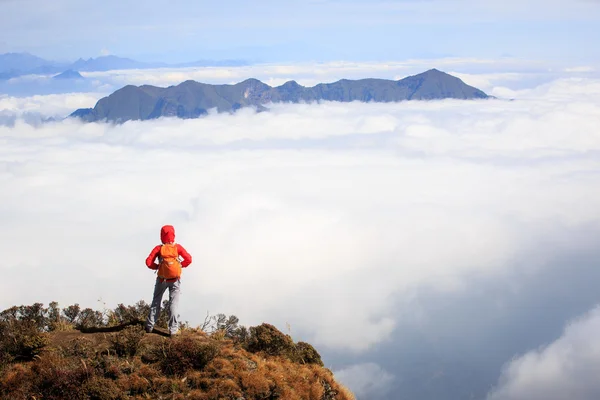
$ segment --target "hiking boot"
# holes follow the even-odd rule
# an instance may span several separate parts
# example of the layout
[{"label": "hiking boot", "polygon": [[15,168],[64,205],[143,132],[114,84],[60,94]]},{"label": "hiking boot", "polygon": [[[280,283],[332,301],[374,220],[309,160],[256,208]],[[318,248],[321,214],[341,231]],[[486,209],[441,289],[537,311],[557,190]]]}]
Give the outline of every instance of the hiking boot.
[{"label": "hiking boot", "polygon": [[145,327],[145,332],[147,333],[151,333],[153,332],[153,328]]}]

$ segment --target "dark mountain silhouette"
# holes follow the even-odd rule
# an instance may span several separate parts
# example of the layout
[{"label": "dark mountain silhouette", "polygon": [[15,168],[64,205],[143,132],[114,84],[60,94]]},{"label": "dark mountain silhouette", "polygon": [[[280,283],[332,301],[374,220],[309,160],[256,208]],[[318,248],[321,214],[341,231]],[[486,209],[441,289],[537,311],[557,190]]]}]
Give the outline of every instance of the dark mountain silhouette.
[{"label": "dark mountain silhouette", "polygon": [[344,102],[358,101],[367,102],[394,102],[406,100],[465,99],[484,99],[489,97],[480,90],[467,85],[459,79],[435,69],[397,81],[380,79],[342,80],[327,84],[319,84],[313,87],[303,87],[294,81],[290,81],[278,87],[272,87],[254,79],[249,79],[234,85],[213,85],[190,81],[166,88],[162,88],[146,85],[137,87],[129,85],[100,100],[93,109],[79,109],[70,115],[90,122],[105,120],[115,122],[124,122],[130,120],[145,120],[163,117],[196,118],[207,113],[209,109],[216,108],[218,112],[231,112],[243,107],[252,106],[263,110],[266,103],[289,102],[335,101]]}]

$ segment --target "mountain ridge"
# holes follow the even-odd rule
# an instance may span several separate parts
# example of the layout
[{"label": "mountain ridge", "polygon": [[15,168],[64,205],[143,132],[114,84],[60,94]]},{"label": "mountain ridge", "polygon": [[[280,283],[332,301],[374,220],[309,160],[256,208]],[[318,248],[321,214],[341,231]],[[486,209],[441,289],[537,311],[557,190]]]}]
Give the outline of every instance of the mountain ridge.
[{"label": "mountain ridge", "polygon": [[372,78],[353,80],[344,79],[329,83],[320,83],[312,87],[305,87],[292,80],[276,87],[272,87],[254,78],[250,78],[235,84],[214,85],[188,80],[176,85],[163,88],[147,85],[138,86],[128,85],[99,100],[94,108],[78,109],[70,115],[88,122],[103,121],[121,123],[131,120],[147,120],[163,117],[196,118],[206,114],[211,109],[215,109],[219,112],[232,112],[244,107],[255,107],[260,111],[265,110],[264,104],[286,102],[291,103],[321,101],[330,101],[349,102],[353,101],[370,102],[393,102],[409,100],[470,99],[486,99],[490,97],[482,91],[466,84],[458,78],[436,69],[431,69],[422,73],[404,78],[398,81]]},{"label": "mountain ridge", "polygon": [[73,62],[47,60],[29,53],[23,52],[21,53],[6,53],[0,54],[0,80],[6,80],[24,75],[35,74],[55,74],[70,70],[89,72],[93,72],[113,70],[139,69],[160,68],[177,68],[192,67],[215,66],[238,66],[249,65],[245,60],[198,60],[190,62],[172,64],[161,62],[142,62],[128,58],[120,57],[113,55],[109,55],[86,59],[80,58]]}]

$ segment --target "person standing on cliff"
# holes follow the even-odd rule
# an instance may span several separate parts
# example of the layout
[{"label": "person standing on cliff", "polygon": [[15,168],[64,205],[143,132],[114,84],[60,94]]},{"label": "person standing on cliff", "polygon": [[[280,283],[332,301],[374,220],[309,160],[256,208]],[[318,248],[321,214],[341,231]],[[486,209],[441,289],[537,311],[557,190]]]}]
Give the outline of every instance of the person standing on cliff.
[{"label": "person standing on cliff", "polygon": [[158,271],[154,291],[153,298],[145,327],[146,332],[152,332],[161,312],[161,305],[164,292],[168,289],[169,291],[168,327],[170,337],[174,336],[178,332],[179,324],[177,311],[179,302],[182,268],[188,267],[192,261],[191,255],[187,252],[183,246],[175,243],[175,231],[173,226],[169,225],[165,225],[161,229],[160,235],[162,244],[155,246],[145,261],[148,268]]}]

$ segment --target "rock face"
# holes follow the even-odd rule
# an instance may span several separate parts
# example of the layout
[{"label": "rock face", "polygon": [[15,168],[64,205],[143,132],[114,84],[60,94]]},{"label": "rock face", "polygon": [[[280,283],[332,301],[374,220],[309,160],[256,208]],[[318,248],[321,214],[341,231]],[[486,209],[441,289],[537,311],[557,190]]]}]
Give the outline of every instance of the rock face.
[{"label": "rock face", "polygon": [[397,81],[378,79],[342,80],[327,84],[319,84],[313,87],[303,87],[294,81],[290,81],[278,87],[272,87],[254,79],[249,79],[234,85],[214,85],[201,83],[194,81],[186,81],[176,86],[162,88],[146,85],[137,87],[129,85],[100,100],[93,109],[79,109],[70,115],[90,122],[106,120],[119,123],[131,120],[145,120],[163,117],[196,118],[207,113],[209,109],[215,108],[219,112],[230,112],[244,107],[253,106],[263,111],[265,104],[283,102],[309,102],[322,100],[345,102],[357,101],[368,102],[394,102],[408,100],[463,99],[485,99],[489,97],[482,91],[467,85],[458,78],[432,68],[432,70]]}]

